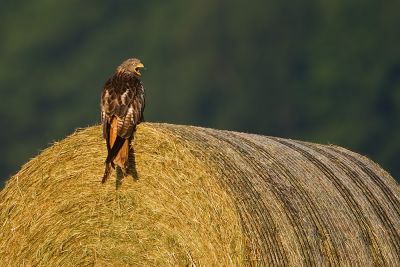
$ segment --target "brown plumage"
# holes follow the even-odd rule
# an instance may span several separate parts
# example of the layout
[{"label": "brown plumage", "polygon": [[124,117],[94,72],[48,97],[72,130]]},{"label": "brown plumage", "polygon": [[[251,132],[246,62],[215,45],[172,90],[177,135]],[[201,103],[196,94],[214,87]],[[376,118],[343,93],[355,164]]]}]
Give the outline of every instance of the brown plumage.
[{"label": "brown plumage", "polygon": [[103,184],[108,178],[112,167],[115,168],[115,164],[120,168],[125,175],[129,172],[128,163],[128,159],[130,148],[130,143],[137,125],[143,120],[143,112],[145,104],[144,91],[143,85],[139,77],[141,76],[140,69],[144,67],[139,59],[134,58],[124,61],[117,69],[113,76],[106,81],[101,98],[101,116],[103,127],[103,136],[106,140],[108,153],[105,164],[105,170],[102,182]]}]

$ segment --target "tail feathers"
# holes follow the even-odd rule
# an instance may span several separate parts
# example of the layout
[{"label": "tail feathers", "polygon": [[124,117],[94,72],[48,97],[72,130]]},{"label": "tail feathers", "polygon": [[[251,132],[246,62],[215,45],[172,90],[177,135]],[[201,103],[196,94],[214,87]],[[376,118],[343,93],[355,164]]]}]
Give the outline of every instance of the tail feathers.
[{"label": "tail feathers", "polygon": [[122,168],[119,166],[114,166],[113,162],[107,163],[106,161],[105,166],[106,164],[104,174],[102,179],[102,183],[105,183],[108,179],[110,175],[112,169],[116,169],[117,178],[116,183],[117,190],[119,187],[122,183],[123,178],[129,174],[128,166],[126,169]]},{"label": "tail feathers", "polygon": [[[105,183],[110,175],[111,169],[115,169],[115,167],[114,160],[118,157],[118,161],[116,163],[123,166],[120,167],[124,168],[122,170],[124,174],[124,176],[126,176],[125,172],[125,162],[124,164],[120,163],[121,159],[118,156],[120,154],[121,150],[124,146],[128,147],[128,143],[127,140],[121,137],[117,136],[117,137],[112,147],[108,152],[108,155],[105,162],[105,169],[102,181],[102,183]],[[127,149],[128,148],[124,149],[127,150]]]},{"label": "tail feathers", "polygon": [[106,163],[112,163],[115,158],[126,140],[127,139],[125,139],[121,137],[117,136],[117,137],[111,149],[108,154],[106,161]]},{"label": "tail feathers", "polygon": [[111,170],[111,164],[106,162],[106,164],[104,174],[102,179],[102,183],[105,183],[107,180],[110,174]]}]

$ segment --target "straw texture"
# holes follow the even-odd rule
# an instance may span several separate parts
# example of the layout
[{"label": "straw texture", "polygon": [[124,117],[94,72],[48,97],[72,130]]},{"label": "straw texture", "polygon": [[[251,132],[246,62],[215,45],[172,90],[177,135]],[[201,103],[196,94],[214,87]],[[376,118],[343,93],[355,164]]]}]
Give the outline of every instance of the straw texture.
[{"label": "straw texture", "polygon": [[99,125],[84,129],[55,144],[30,161],[11,179],[0,194],[0,257],[4,266],[246,266],[319,266],[323,265],[372,266],[400,266],[400,187],[392,177],[369,159],[340,147],[315,144],[279,138],[186,126],[150,123],[141,123],[134,138],[136,175],[117,182],[115,173],[105,185],[100,184],[106,152]]}]

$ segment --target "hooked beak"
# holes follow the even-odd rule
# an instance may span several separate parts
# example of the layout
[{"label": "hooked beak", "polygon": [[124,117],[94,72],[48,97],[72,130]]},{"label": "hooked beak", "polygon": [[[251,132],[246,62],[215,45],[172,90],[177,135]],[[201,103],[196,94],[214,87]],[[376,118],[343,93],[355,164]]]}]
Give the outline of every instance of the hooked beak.
[{"label": "hooked beak", "polygon": [[144,65],[142,63],[138,63],[135,68],[135,74],[139,76],[141,76],[140,69],[140,68],[144,68]]}]

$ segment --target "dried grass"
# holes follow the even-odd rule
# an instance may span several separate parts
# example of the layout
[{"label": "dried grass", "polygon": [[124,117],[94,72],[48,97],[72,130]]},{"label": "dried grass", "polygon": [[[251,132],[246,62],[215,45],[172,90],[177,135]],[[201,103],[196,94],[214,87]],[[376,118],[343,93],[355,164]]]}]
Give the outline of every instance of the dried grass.
[{"label": "dried grass", "polygon": [[28,163],[10,180],[0,195],[0,263],[5,266],[202,266],[283,265],[302,266],[325,265],[381,265],[398,266],[400,262],[400,220],[399,187],[392,177],[370,160],[342,148],[283,139],[193,127],[162,124],[144,123],[139,126],[134,142],[137,177],[126,177],[117,191],[114,174],[104,186],[100,183],[106,151],[98,126],[87,128],[50,147]]}]

